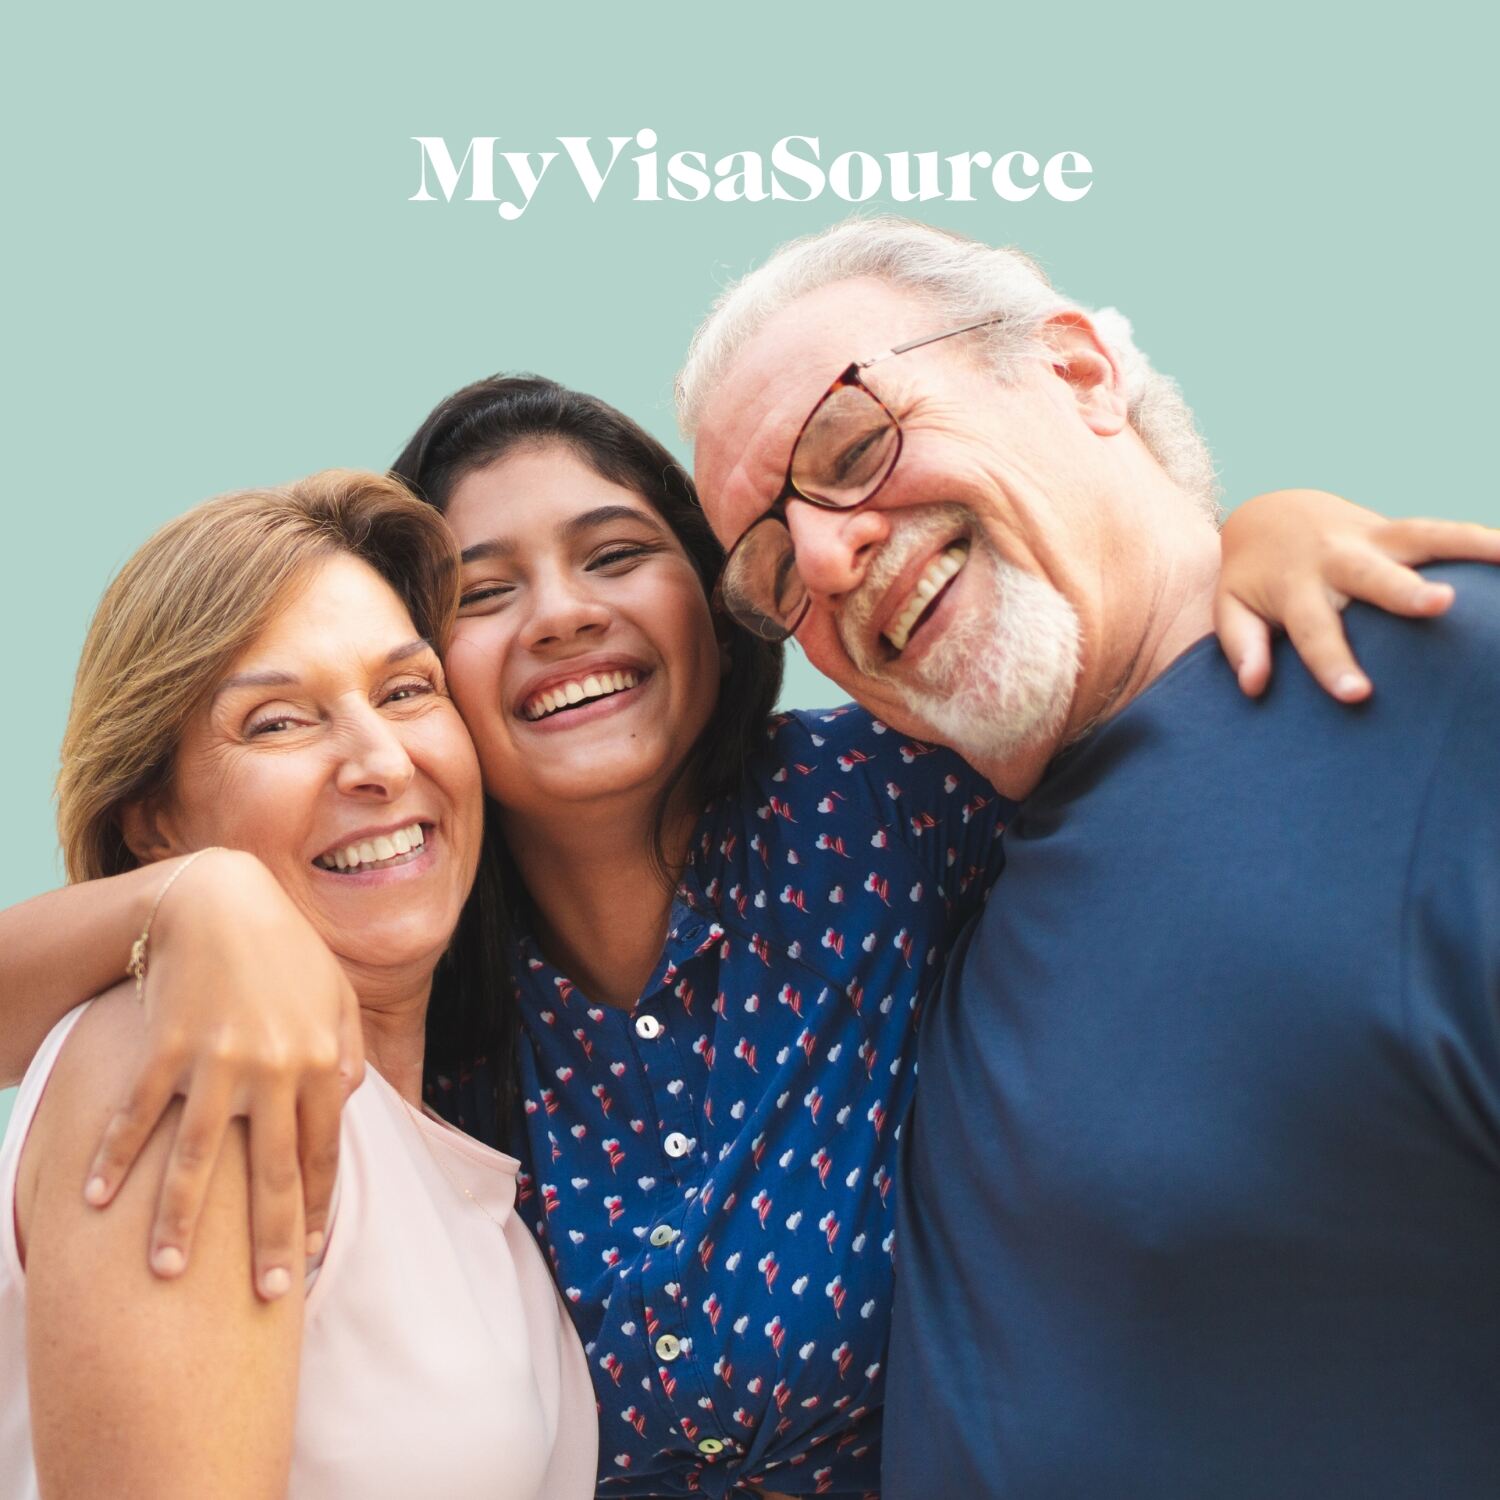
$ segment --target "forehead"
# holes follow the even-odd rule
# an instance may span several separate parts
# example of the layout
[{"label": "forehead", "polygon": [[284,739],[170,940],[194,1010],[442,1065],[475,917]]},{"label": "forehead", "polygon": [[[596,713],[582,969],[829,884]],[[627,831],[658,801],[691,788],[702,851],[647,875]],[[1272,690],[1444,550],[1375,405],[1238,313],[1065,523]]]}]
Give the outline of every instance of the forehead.
[{"label": "forehead", "polygon": [[784,479],[792,444],[815,403],[850,362],[861,361],[906,340],[936,331],[933,309],[918,296],[866,277],[823,286],[775,313],[738,354],[707,403],[695,444],[695,473],[705,511],[721,541],[730,542],[769,504]]},{"label": "forehead", "polygon": [[461,549],[498,538],[522,547],[545,542],[573,517],[601,508],[625,506],[639,511],[648,521],[658,518],[654,508],[637,492],[601,476],[569,445],[556,441],[519,447],[492,463],[464,475],[454,487],[444,515]]},{"label": "forehead", "polygon": [[351,652],[383,655],[390,647],[411,639],[416,633],[408,611],[389,583],[365,562],[344,552],[311,562],[260,634],[229,668],[230,674],[263,664],[290,669],[315,667],[319,662],[341,660]]}]

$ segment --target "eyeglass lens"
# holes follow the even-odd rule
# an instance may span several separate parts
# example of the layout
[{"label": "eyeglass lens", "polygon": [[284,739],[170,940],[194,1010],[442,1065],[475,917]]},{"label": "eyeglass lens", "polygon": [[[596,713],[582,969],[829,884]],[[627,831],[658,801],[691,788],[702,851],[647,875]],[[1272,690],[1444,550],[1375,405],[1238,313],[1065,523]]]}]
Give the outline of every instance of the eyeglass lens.
[{"label": "eyeglass lens", "polygon": [[887,474],[896,454],[897,434],[895,423],[884,407],[860,385],[844,384],[829,392],[812,415],[800,437],[792,456],[791,479],[800,494],[841,507],[855,506],[870,495]]},{"label": "eyeglass lens", "polygon": [[[873,395],[857,384],[842,384],[828,393],[809,419],[791,456],[790,479],[798,494],[835,508],[851,508],[871,497],[887,477],[899,451],[899,431],[893,418]],[[769,639],[782,639],[799,624],[808,602],[809,592],[797,569],[791,534],[781,518],[769,517],[748,530],[734,550],[724,581],[724,601],[739,623]]]}]

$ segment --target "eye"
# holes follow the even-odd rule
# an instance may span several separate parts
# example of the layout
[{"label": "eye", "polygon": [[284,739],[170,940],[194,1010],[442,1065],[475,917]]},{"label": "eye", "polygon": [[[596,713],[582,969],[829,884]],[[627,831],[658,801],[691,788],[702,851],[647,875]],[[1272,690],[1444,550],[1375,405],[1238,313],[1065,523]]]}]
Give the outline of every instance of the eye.
[{"label": "eye", "polygon": [[387,704],[404,702],[436,695],[439,691],[438,686],[434,681],[423,678],[403,681],[389,689],[382,701]]},{"label": "eye", "polygon": [[621,543],[611,545],[591,559],[588,565],[590,569],[607,569],[637,562],[660,550],[659,545],[647,543]]},{"label": "eye", "polygon": [[514,585],[501,583],[493,583],[478,586],[461,594],[459,605],[460,612],[485,603],[502,601],[514,591]]},{"label": "eye", "polygon": [[246,728],[246,735],[251,738],[272,734],[282,734],[304,722],[292,714],[278,714],[254,721]]}]

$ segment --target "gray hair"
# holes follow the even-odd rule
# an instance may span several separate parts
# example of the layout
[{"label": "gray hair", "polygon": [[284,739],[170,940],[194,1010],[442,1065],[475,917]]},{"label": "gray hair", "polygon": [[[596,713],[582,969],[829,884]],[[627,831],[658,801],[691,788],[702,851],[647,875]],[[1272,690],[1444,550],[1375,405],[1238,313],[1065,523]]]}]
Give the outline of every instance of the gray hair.
[{"label": "gray hair", "polygon": [[677,417],[686,438],[695,438],[708,399],[741,351],[773,315],[803,295],[840,281],[868,277],[923,295],[953,324],[988,314],[1004,314],[1006,321],[976,333],[988,363],[1001,380],[1014,379],[1021,361],[1045,347],[1041,328],[1055,312],[1084,311],[1119,363],[1124,377],[1129,421],[1169,478],[1217,519],[1219,495],[1212,459],[1176,381],[1156,371],[1134,343],[1130,321],[1114,307],[1091,312],[1055,290],[1038,264],[1016,248],[994,248],[962,235],[894,216],[851,219],[780,247],[766,263],[726,288],[696,332],[676,384]]}]

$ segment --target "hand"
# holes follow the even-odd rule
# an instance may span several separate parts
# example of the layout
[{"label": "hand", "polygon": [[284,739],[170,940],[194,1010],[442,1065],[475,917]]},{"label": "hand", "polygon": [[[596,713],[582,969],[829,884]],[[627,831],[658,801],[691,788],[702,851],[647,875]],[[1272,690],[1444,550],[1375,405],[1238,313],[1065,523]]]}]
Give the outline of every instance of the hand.
[{"label": "hand", "polygon": [[1430,583],[1413,570],[1415,564],[1447,560],[1475,560],[1500,564],[1500,529],[1467,523],[1432,520],[1391,520],[1325,492],[1295,489],[1259,496],[1238,508],[1223,526],[1223,558],[1215,608],[1215,626],[1222,648],[1247,696],[1259,696],[1271,675],[1270,633],[1273,626],[1283,627],[1309,670],[1329,694],[1345,704],[1366,699],[1373,689],[1349,647],[1338,613],[1353,597],[1395,614],[1418,618],[1441,614],[1452,604],[1453,590],[1448,584]]},{"label": "hand", "polygon": [[[109,1203],[174,1096],[186,1100],[163,1179],[148,1257],[155,1274],[168,1278],[184,1271],[212,1171],[231,1119],[244,1115],[249,1123],[253,1261],[256,1290],[268,1300],[284,1294],[323,1241],[336,1171],[341,1105],[364,1076],[358,1001],[339,963],[264,866],[249,854],[223,849],[205,854],[168,892],[152,924],[144,992],[148,1056],[106,1129],[85,1188],[86,1201],[101,1208]],[[305,1241],[296,1242],[300,1222],[305,1222]]]}]

